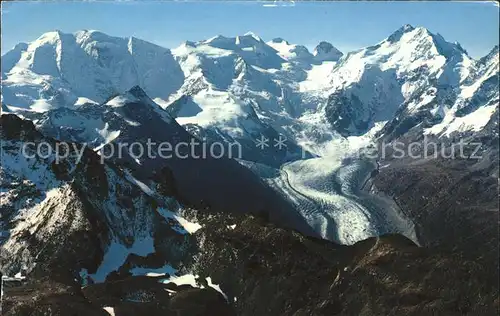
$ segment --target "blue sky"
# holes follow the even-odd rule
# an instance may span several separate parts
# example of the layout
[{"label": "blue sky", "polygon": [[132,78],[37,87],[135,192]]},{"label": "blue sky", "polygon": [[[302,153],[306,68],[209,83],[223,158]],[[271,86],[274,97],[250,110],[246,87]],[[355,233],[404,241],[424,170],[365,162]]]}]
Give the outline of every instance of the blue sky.
[{"label": "blue sky", "polygon": [[462,2],[296,2],[294,6],[267,7],[263,2],[221,2],[217,1],[191,2],[180,1],[172,2],[127,1],[123,2],[2,2],[2,54],[19,42],[34,40],[45,32],[57,29],[67,33],[83,29],[95,29],[116,36],[135,36],[171,48],[176,47],[185,40],[197,41],[217,35],[233,36],[252,31],[266,40],[281,36],[290,42],[313,47],[321,40],[327,40],[344,52],[377,43],[406,23],[427,28],[433,32],[442,34],[447,40],[460,42],[472,57],[480,57],[489,52],[494,45],[498,44],[499,30],[498,6],[492,3]]}]

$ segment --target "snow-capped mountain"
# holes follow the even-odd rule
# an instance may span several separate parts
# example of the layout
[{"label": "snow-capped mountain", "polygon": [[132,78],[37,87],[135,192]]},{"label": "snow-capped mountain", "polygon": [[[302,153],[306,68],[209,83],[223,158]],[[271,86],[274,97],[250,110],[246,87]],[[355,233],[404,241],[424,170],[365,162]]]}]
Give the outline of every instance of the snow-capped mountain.
[{"label": "snow-capped mountain", "polygon": [[66,34],[59,31],[55,31],[44,34],[32,43],[18,45],[2,57],[2,99],[4,103],[23,108],[30,108],[41,111],[53,108],[77,105],[85,102],[89,99],[96,102],[103,102],[114,94],[121,93],[139,84],[152,98],[159,97],[166,98],[183,84],[183,73],[171,54],[170,50],[136,38],[117,38],[95,31],[81,31],[74,34]]},{"label": "snow-capped mountain", "polygon": [[[473,60],[459,44],[447,42],[443,37],[424,28],[405,25],[378,44],[343,55],[329,43],[321,42],[311,54],[306,47],[278,38],[265,42],[253,33],[232,37],[217,36],[200,42],[186,42],[172,51],[134,38],[124,39],[112,37],[95,31],[84,31],[71,34],[51,31],[30,44],[19,44],[2,58],[2,108],[34,120],[38,128],[52,137],[90,144],[95,149],[118,142],[144,141],[148,138],[176,143],[195,139],[230,144],[238,141],[242,146],[241,165],[230,159],[194,161],[180,159],[139,161],[127,156],[120,161],[135,167],[135,176],[146,182],[152,171],[168,165],[179,183],[183,197],[193,203],[210,201],[222,209],[266,208],[278,201],[280,213],[292,205],[307,214],[327,214],[309,218],[308,222],[321,236],[349,244],[388,229],[371,229],[370,215],[360,226],[362,234],[339,236],[340,219],[332,221],[332,205],[344,199],[362,213],[372,213],[373,201],[365,205],[331,183],[347,170],[357,175],[353,184],[371,172],[360,167],[364,163],[346,165],[341,161],[355,150],[373,142],[378,137],[394,139],[410,132],[440,136],[481,131],[495,115],[498,104],[498,48],[480,60]],[[412,235],[405,220],[396,220],[389,226]],[[279,197],[267,194],[268,185],[275,188]],[[283,137],[286,146],[278,148],[274,142]],[[255,143],[260,137],[269,140],[259,148]],[[338,200],[324,200],[325,195],[338,195]],[[249,166],[267,185],[247,171]],[[224,199],[229,191],[234,199]],[[241,183],[248,187],[241,193]],[[352,231],[349,225],[341,229]],[[262,201],[257,204],[246,201]]]},{"label": "snow-capped mountain", "polygon": [[439,34],[433,34],[423,27],[416,28],[406,25],[380,43],[346,55],[330,75],[331,87],[329,87],[330,98],[326,110],[329,121],[339,130],[346,134],[362,134],[372,127],[375,122],[383,122],[393,119],[397,110],[401,111],[404,106],[411,116],[424,108],[437,111],[436,107],[443,106],[452,90],[459,89],[476,70],[476,64],[459,45],[446,42]]},{"label": "snow-capped mountain", "polygon": [[316,60],[320,62],[329,61],[338,61],[343,55],[343,53],[341,52],[330,43],[325,41],[321,41],[315,48],[313,52],[313,56],[314,55]]},{"label": "snow-capped mountain", "polygon": [[281,38],[275,38],[270,41],[266,43],[275,49],[282,58],[288,61],[301,61],[310,63],[314,56],[310,53],[306,47],[301,45],[291,44],[287,41]]},{"label": "snow-capped mountain", "polygon": [[[77,106],[90,100],[100,103],[137,85],[141,86],[146,94],[171,113],[179,123],[200,136],[219,139],[243,141],[251,160],[278,165],[284,161],[297,159],[299,150],[296,146],[336,138],[335,131],[343,135],[362,135],[377,124],[383,124],[396,118],[400,122],[404,121],[405,128],[419,124],[423,116],[427,118],[428,133],[439,134],[451,124],[460,130],[479,129],[486,124],[495,108],[483,103],[495,102],[493,87],[498,63],[498,48],[481,60],[473,60],[459,44],[449,43],[439,34],[435,34],[424,28],[406,25],[378,44],[344,55],[329,43],[321,42],[311,54],[304,46],[292,44],[279,37],[266,43],[253,33],[235,37],[218,36],[198,43],[187,42],[172,51],[134,38],[125,39],[112,37],[95,31],[84,31],[66,35],[58,31],[45,34],[32,43],[18,45],[2,57],[2,101],[12,108],[20,107],[43,111],[47,108]],[[271,139],[283,133],[290,143],[288,152],[276,151],[257,153],[250,147],[261,133]],[[476,117],[482,117],[481,123],[467,124]],[[320,129],[322,135],[315,137],[311,131]],[[470,119],[460,118],[465,112],[469,111]],[[480,108],[480,112],[475,116],[471,110]]]},{"label": "snow-capped mountain", "polygon": [[[301,98],[294,92],[297,78],[304,78],[306,74],[301,65],[301,54],[294,52],[295,47],[282,42],[286,49],[274,43],[266,43],[252,33],[230,39],[220,36],[197,43],[186,43],[173,51],[183,70],[186,77],[183,87],[171,98],[172,102],[166,105],[168,110],[173,104],[177,121],[182,125],[198,127],[206,131],[216,131],[221,137],[246,143],[251,148],[255,139],[262,134],[274,139],[281,133],[292,138],[288,131],[294,123],[296,112],[306,110],[298,106]],[[294,142],[289,148],[289,156],[297,156],[297,150],[293,148]],[[271,156],[279,157],[288,151],[274,151]],[[274,163],[270,160],[266,161],[264,157],[265,163]]]}]

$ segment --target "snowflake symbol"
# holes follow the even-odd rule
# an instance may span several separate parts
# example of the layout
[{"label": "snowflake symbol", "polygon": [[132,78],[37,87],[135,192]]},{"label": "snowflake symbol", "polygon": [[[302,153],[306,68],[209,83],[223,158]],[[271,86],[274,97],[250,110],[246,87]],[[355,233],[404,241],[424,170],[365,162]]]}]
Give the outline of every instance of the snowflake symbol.
[{"label": "snowflake symbol", "polygon": [[260,148],[262,151],[265,147],[269,147],[269,143],[268,145],[269,139],[267,138],[263,135],[261,135],[261,136],[256,142],[256,147]]},{"label": "snowflake symbol", "polygon": [[275,142],[274,147],[278,147],[279,151],[280,150],[284,147],[288,147],[287,146],[285,143],[287,139],[282,135],[280,134],[279,138],[278,139],[274,139]]}]

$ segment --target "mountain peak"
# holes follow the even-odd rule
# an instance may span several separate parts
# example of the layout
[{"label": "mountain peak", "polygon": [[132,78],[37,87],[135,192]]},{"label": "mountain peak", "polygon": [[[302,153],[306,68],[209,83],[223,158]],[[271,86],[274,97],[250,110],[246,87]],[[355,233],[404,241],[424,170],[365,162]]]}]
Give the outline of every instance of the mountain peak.
[{"label": "mountain peak", "polygon": [[58,30],[53,30],[55,31],[50,31],[43,34],[36,40],[35,39],[35,43],[46,42],[55,42],[61,39],[61,37],[65,34]]},{"label": "mountain peak", "polygon": [[440,54],[444,56],[448,59],[456,55],[461,55],[463,54],[468,55],[466,50],[457,42],[453,43],[447,42],[443,36],[440,33],[434,34],[427,30],[426,30],[428,35],[430,36],[434,44],[434,45],[439,53]]},{"label": "mountain peak", "polygon": [[83,30],[77,31],[75,34],[76,37],[81,37],[85,36],[89,37],[93,35],[94,34],[105,34],[101,32],[100,31],[91,29],[92,30],[84,29]]},{"label": "mountain peak", "polygon": [[343,53],[341,52],[330,43],[325,41],[321,41],[315,48],[313,52],[313,54],[318,61],[338,61],[343,55]]},{"label": "mountain peak", "polygon": [[411,31],[415,29],[415,27],[410,24],[406,24],[404,25],[400,28],[403,32],[407,32]]},{"label": "mountain peak", "polygon": [[498,44],[494,46],[487,55],[483,56],[480,60],[480,62],[486,60],[490,59],[496,56],[497,56],[498,59],[499,51],[499,46]]},{"label": "mountain peak", "polygon": [[9,107],[8,109],[7,105],[2,102],[1,104],[0,113],[1,116],[2,112],[5,113],[10,112]]},{"label": "mountain peak", "polygon": [[243,35],[239,35],[235,37],[228,37],[221,35],[217,35],[206,40],[201,41],[200,43],[224,49],[234,49],[234,45],[241,45],[244,43],[253,45],[257,43],[263,43],[262,39],[253,32],[248,32]]},{"label": "mountain peak", "polygon": [[[416,28],[413,26],[409,24],[406,24],[404,25],[398,29],[387,38],[388,41],[392,43],[397,41],[400,40],[403,35],[410,32],[414,31]],[[423,28],[418,28],[421,29],[426,30]]]},{"label": "mountain peak", "polygon": [[441,34],[430,32],[427,28],[421,27],[417,27],[407,24],[397,30],[386,39],[386,41],[392,44],[396,43],[402,40],[406,42],[428,42],[427,48],[434,47],[438,54],[444,56],[447,60],[455,56],[464,54],[467,55],[466,49],[465,51],[458,42],[453,43],[447,42]]},{"label": "mountain peak", "polygon": [[195,47],[196,45],[196,43],[192,41],[186,41],[182,44],[189,47]]},{"label": "mountain peak", "polygon": [[123,93],[118,93],[111,96],[105,104],[114,107],[121,107],[128,103],[135,103],[139,102],[146,103],[154,103],[151,99],[146,93],[140,86],[136,85],[131,88]]},{"label": "mountain peak", "polygon": [[28,48],[28,44],[29,43],[21,42],[17,44],[13,47],[13,50],[26,50]]},{"label": "mountain peak", "polygon": [[207,44],[212,43],[216,43],[220,41],[226,41],[230,38],[228,38],[224,36],[219,34],[219,35],[214,36],[205,40],[202,40],[201,43],[205,43]]},{"label": "mountain peak", "polygon": [[253,32],[249,31],[250,32],[247,32],[243,35],[245,36],[252,37],[256,40],[260,42],[261,41],[263,40],[257,35]]},{"label": "mountain peak", "polygon": [[138,85],[135,85],[126,92],[140,99],[150,99],[149,97],[143,89]]}]

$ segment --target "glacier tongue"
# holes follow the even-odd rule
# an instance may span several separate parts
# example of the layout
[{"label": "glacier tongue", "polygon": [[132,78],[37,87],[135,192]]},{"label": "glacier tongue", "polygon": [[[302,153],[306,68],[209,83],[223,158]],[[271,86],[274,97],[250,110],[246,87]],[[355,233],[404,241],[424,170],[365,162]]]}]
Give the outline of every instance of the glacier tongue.
[{"label": "glacier tongue", "polygon": [[[315,146],[310,149],[320,157],[290,162],[283,165],[278,169],[247,161],[239,161],[260,176],[274,189],[289,200],[308,222],[310,226],[324,238],[343,244],[352,244],[368,238],[388,233],[400,233],[418,243],[413,223],[399,209],[391,200],[374,196],[364,191],[363,187],[373,170],[378,169],[375,161],[357,156],[357,151],[372,142],[370,135],[361,137],[351,137],[347,139],[334,138],[320,146]],[[369,133],[373,136],[381,126]]]}]

